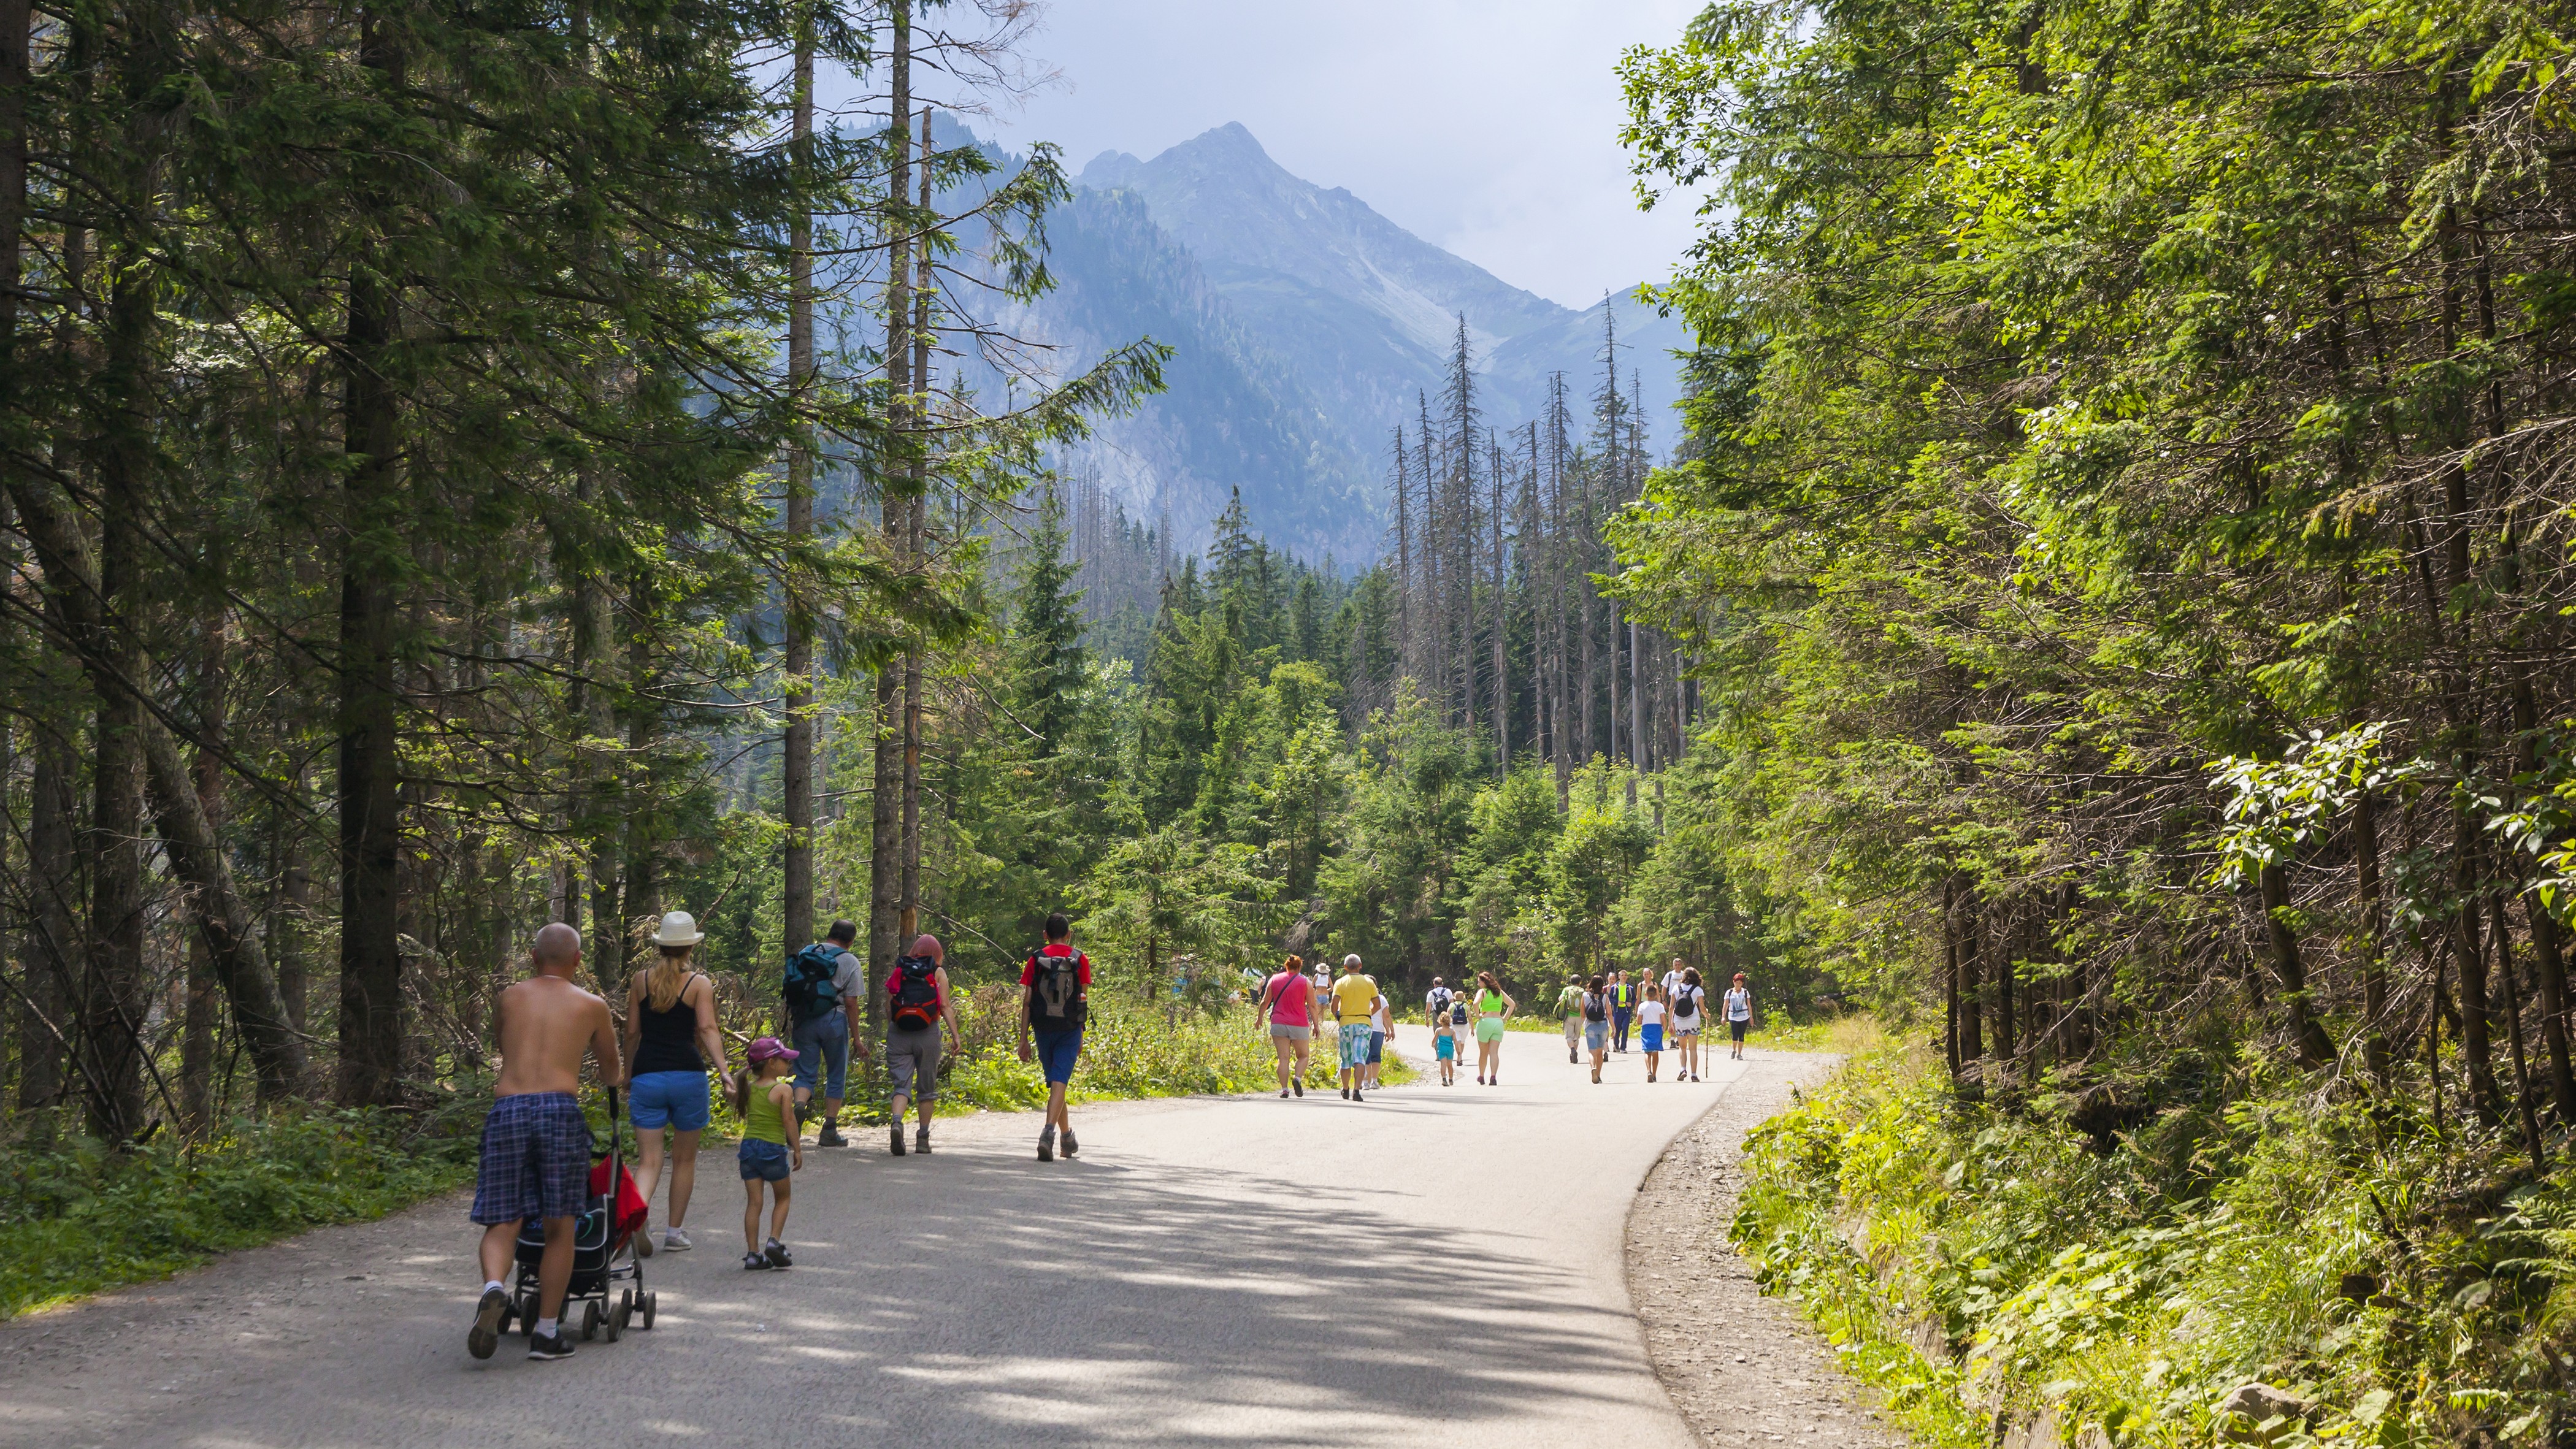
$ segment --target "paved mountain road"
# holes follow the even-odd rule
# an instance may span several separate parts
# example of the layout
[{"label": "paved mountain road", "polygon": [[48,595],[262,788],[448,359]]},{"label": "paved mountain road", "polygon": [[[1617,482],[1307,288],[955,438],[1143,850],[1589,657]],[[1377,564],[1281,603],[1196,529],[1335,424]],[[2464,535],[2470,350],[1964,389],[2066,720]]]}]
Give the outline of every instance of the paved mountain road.
[{"label": "paved mountain road", "polygon": [[1640,1058],[1616,1056],[1604,1086],[1564,1062],[1556,1037],[1513,1034],[1501,1087],[1410,1085],[1354,1106],[1335,1097],[1194,1099],[1077,1108],[1079,1160],[1036,1163],[1033,1116],[985,1116],[942,1123],[935,1155],[891,1160],[877,1132],[857,1151],[809,1151],[789,1232],[798,1267],[759,1274],[739,1268],[739,1194],[729,1150],[704,1158],[691,1227],[700,1249],[648,1261],[662,1307],[655,1331],[583,1344],[571,1362],[531,1363],[514,1335],[488,1363],[469,1360],[463,1342],[477,1283],[462,1195],[374,1224],[319,1231],[182,1277],[0,1327],[0,1446],[154,1445],[196,1449],[456,1445],[942,1446],[1017,1443],[1687,1447],[1694,1441],[1652,1373],[1626,1287],[1621,1231],[1637,1188],[1667,1141],[1701,1114],[1740,1069],[1720,1059],[1704,1085],[1643,1082]]}]

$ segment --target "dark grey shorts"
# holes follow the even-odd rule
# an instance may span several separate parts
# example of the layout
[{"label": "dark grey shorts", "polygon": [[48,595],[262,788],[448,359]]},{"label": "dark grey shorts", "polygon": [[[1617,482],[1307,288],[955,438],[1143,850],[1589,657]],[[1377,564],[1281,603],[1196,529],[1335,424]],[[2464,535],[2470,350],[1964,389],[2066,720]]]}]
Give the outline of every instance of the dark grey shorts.
[{"label": "dark grey shorts", "polygon": [[926,1102],[935,1098],[938,1090],[938,1070],[942,1046],[939,1028],[933,1026],[928,1028],[890,1031],[887,1040],[887,1065],[891,1093]]}]

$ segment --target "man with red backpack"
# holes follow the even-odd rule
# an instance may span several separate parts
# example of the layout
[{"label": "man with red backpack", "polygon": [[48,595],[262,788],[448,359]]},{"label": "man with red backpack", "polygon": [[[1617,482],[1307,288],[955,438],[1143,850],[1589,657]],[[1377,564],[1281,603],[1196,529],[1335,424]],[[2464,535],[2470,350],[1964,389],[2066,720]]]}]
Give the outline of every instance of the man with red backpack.
[{"label": "man with red backpack", "polygon": [[1063,1155],[1070,1160],[1079,1148],[1069,1121],[1066,1097],[1087,1020],[1087,990],[1092,978],[1091,962],[1069,944],[1070,922],[1061,912],[1049,914],[1044,924],[1046,944],[1027,959],[1020,979],[1024,990],[1024,1007],[1017,1051],[1022,1062],[1032,1060],[1032,1036],[1050,1096],[1037,1148],[1038,1161],[1053,1161],[1060,1128]]},{"label": "man with red backpack", "polygon": [[924,933],[916,939],[910,953],[897,959],[887,983],[888,1015],[887,1068],[890,1079],[891,1155],[905,1155],[904,1122],[908,1102],[919,1101],[913,1150],[926,1154],[931,1151],[930,1124],[935,1111],[941,1050],[940,1028],[944,1022],[951,1051],[961,1049],[958,1022],[943,963],[945,949],[935,937]]}]

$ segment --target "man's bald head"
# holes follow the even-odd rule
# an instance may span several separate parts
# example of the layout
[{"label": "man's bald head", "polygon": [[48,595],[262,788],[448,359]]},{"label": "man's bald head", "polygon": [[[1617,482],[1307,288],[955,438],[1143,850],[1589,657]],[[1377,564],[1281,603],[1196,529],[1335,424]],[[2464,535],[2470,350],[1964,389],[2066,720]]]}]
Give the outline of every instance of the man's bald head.
[{"label": "man's bald head", "polygon": [[917,937],[912,946],[909,954],[918,957],[925,957],[936,962],[944,962],[944,946],[935,936],[926,933]]},{"label": "man's bald head", "polygon": [[532,961],[539,970],[566,972],[580,963],[582,945],[580,933],[568,924],[557,922],[544,925],[537,933],[531,947]]}]

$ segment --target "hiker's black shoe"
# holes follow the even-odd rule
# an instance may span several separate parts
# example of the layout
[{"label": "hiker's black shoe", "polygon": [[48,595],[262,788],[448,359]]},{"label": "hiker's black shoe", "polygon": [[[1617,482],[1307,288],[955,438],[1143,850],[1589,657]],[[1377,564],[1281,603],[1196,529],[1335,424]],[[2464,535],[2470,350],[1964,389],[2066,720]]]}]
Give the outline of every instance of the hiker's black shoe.
[{"label": "hiker's black shoe", "polygon": [[572,1342],[559,1326],[557,1332],[551,1335],[541,1336],[531,1333],[527,1358],[533,1360],[550,1360],[565,1359],[573,1356],[575,1350]]},{"label": "hiker's black shoe", "polygon": [[1068,1129],[1062,1135],[1062,1153],[1065,1158],[1070,1159],[1075,1156],[1078,1151],[1078,1143],[1073,1132]]},{"label": "hiker's black shoe", "polygon": [[1051,1128],[1041,1133],[1037,1146],[1037,1159],[1042,1162],[1052,1162],[1055,1157],[1055,1134]]},{"label": "hiker's black shoe", "polygon": [[509,1295],[499,1287],[487,1287],[479,1300],[473,1327],[469,1330],[468,1345],[471,1356],[478,1360],[490,1359],[496,1351],[500,1325],[509,1308]]},{"label": "hiker's black shoe", "polygon": [[768,1266],[774,1269],[785,1269],[793,1266],[793,1260],[784,1244],[774,1238],[769,1240],[765,1246],[763,1256]]},{"label": "hiker's black shoe", "polygon": [[817,1145],[821,1147],[841,1147],[846,1145],[846,1140],[834,1123],[827,1122],[818,1134]]},{"label": "hiker's black shoe", "polygon": [[899,1157],[907,1154],[902,1125],[898,1122],[890,1130],[890,1152],[892,1156]]},{"label": "hiker's black shoe", "polygon": [[1303,1094],[1303,1089],[1302,1080],[1296,1080],[1292,1082],[1292,1087],[1296,1096],[1302,1098]]},{"label": "hiker's black shoe", "polygon": [[772,1266],[764,1254],[756,1252],[750,1252],[745,1254],[742,1265],[745,1270],[765,1270]]},{"label": "hiker's black shoe", "polygon": [[1350,1099],[1354,1102],[1360,1102],[1364,1100],[1362,1094],[1359,1089],[1354,1089],[1350,1095]]},{"label": "hiker's black shoe", "polygon": [[1340,1093],[1343,1100],[1349,1100],[1351,1096],[1351,1089],[1345,1086],[1340,1089]]},{"label": "hiker's black shoe", "polygon": [[1291,1095],[1289,1089],[1283,1088],[1278,1093],[1279,1099],[1288,1099]]},{"label": "hiker's black shoe", "polygon": [[914,1141],[914,1152],[926,1155],[932,1152],[931,1136],[927,1128],[917,1130]]}]

